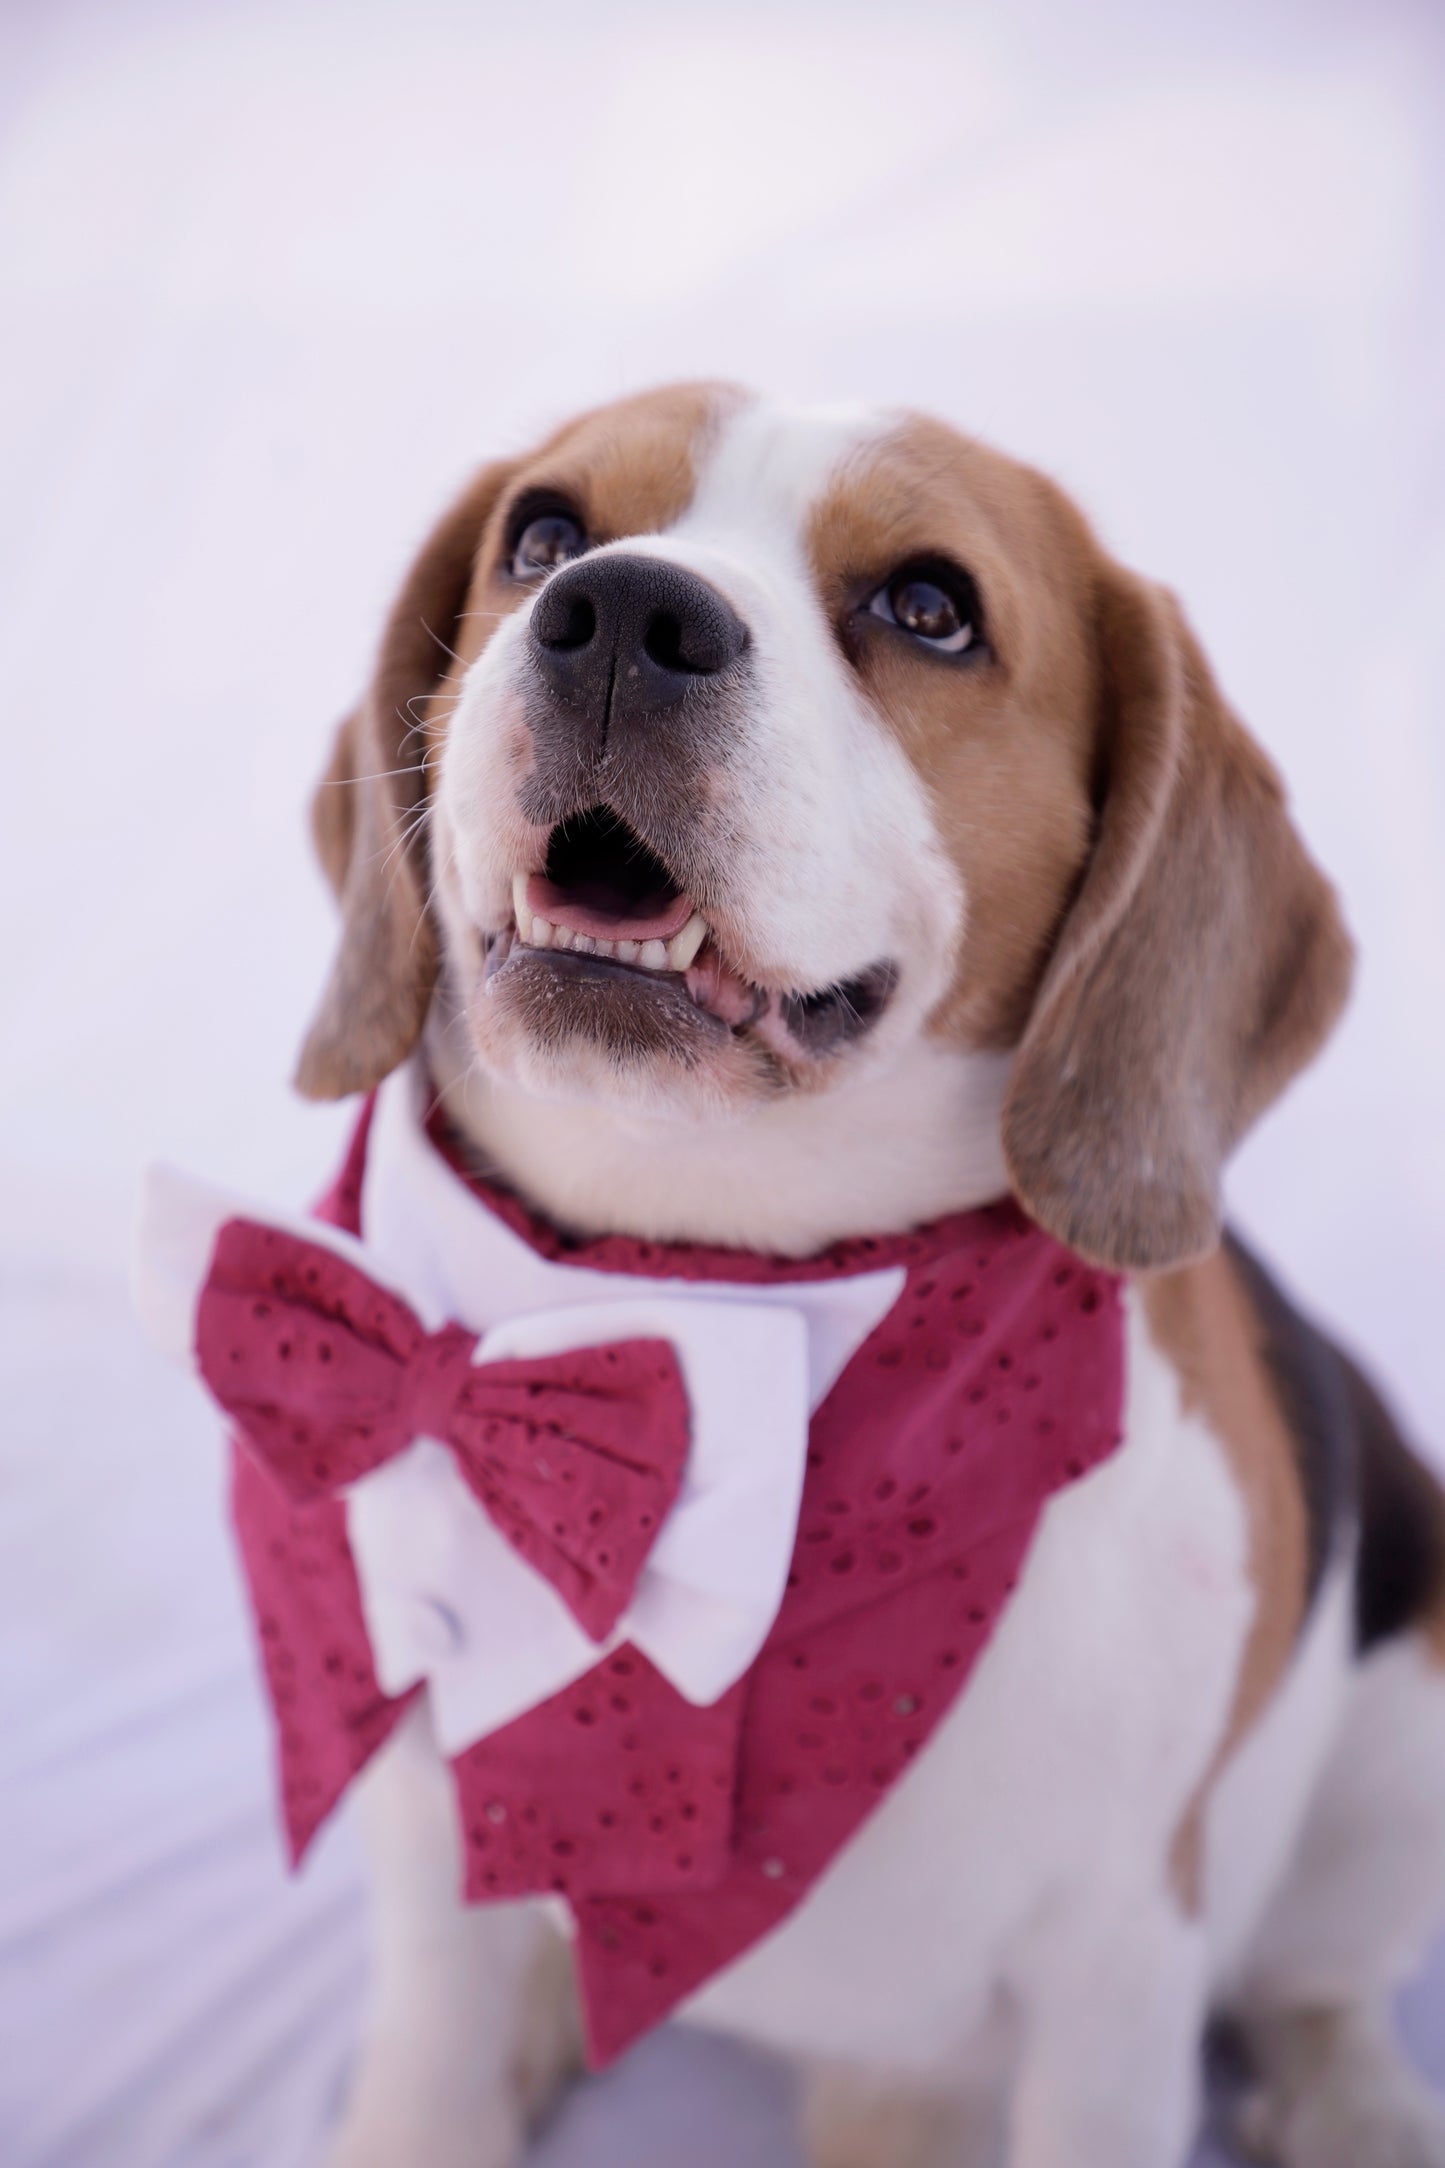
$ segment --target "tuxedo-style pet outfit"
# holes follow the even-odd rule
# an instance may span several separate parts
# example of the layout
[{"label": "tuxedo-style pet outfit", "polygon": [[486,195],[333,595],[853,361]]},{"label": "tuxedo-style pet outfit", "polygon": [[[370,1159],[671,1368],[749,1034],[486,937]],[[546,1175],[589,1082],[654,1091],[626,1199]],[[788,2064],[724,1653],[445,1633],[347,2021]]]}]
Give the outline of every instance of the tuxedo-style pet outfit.
[{"label": "tuxedo-style pet outfit", "polygon": [[844,1241],[804,1261],[617,1237],[574,1242],[465,1170],[415,1068],[392,1076],[362,1112],[340,1175],[311,1222],[272,1218],[168,1172],[152,1177],[143,1247],[141,1306],[157,1336],[194,1363],[234,1429],[232,1507],[276,1724],[283,1814],[294,1860],[420,1692],[454,1777],[470,1901],[559,1898],[569,1913],[591,2062],[606,2063],[789,1914],[927,1742],[986,1648],[1050,1495],[1103,1461],[1120,1443],[1125,1354],[1118,1282],[1068,1253],[1006,1201],[902,1235]]}]

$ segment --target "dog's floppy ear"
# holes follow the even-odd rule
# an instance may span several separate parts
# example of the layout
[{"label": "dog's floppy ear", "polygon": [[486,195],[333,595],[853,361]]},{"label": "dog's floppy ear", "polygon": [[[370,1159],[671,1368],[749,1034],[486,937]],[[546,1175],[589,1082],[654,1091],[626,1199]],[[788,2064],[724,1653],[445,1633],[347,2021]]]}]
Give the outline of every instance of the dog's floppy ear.
[{"label": "dog's floppy ear", "polygon": [[1097,839],[1015,1057],[1004,1113],[1005,1154],[1018,1196],[1042,1226],[1087,1257],[1119,1269],[1161,1268],[1210,1251],[1220,1235],[1220,1171],[1233,1144],[1322,1044],[1347,995],[1353,951],[1331,891],[1291,826],[1277,773],[1223,702],[1203,655],[1172,597],[1111,565],[1101,571],[1096,597],[1101,766]]},{"label": "dog's floppy ear", "polygon": [[341,904],[342,932],[334,966],[299,1057],[296,1087],[309,1098],[332,1099],[371,1089],[410,1053],[422,1031],[438,969],[439,947],[427,906],[427,824],[422,815],[426,791],[424,722],[427,701],[447,671],[484,526],[514,467],[500,462],[482,471],[427,538],[389,615],[371,685],[357,709],[340,725],[330,763],[313,800],[312,827],[318,855]]}]

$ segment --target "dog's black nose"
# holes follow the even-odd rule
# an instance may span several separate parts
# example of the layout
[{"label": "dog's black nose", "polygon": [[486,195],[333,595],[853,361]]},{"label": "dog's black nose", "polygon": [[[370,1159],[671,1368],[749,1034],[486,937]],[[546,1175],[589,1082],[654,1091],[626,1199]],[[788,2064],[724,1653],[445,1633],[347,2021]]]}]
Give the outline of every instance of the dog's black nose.
[{"label": "dog's black nose", "polygon": [[745,625],[715,588],[682,566],[640,553],[610,552],[580,559],[554,575],[538,597],[529,622],[533,659],[544,683],[568,706],[582,712],[604,738],[611,726],[644,719],[676,705],[690,692],[724,673],[742,656],[748,637]]}]

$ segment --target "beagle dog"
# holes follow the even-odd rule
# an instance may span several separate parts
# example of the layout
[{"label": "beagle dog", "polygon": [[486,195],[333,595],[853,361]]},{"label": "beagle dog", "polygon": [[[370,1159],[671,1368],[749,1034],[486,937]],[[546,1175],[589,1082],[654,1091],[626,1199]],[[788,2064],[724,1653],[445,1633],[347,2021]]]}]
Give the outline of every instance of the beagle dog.
[{"label": "beagle dog", "polygon": [[[1352,954],[1332,893],[1292,829],[1277,775],[1227,705],[1174,598],[1115,562],[1045,477],[919,414],[788,408],[704,383],[624,399],[481,471],[424,544],[389,618],[370,692],[341,728],[313,826],[343,916],[339,953],[300,1058],[299,1089],[326,1100],[370,1091],[405,1063],[423,1067],[458,1155],[569,1237],[719,1245],[791,1260],[1013,1198],[1032,1224],[1120,1282],[1126,1379],[1119,1450],[1049,1502],[989,1647],[922,1753],[788,1918],[683,2005],[682,2019],[754,2038],[797,2063],[805,2150],[816,2168],[1167,2168],[1185,2161],[1199,2117],[1201,2046],[1213,2018],[1233,2021],[1249,2063],[1242,2132],[1257,2156],[1296,2168],[1445,2168],[1445,2117],[1392,2044],[1389,1999],[1445,1913],[1445,1502],[1364,1377],[1221,1226],[1220,1173],[1233,1145],[1322,1045],[1346,997]],[[545,1903],[462,1904],[457,1817],[426,1719],[414,1709],[363,1780],[374,1871],[376,1975],[364,2046],[332,2168],[505,2168],[578,2053],[570,1963]]]}]

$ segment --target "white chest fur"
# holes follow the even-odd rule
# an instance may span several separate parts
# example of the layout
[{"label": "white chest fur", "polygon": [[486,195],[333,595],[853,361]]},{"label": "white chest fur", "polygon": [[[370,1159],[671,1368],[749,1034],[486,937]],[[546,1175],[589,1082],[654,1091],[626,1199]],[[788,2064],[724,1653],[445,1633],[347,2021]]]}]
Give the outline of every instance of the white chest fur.
[{"label": "white chest fur", "polygon": [[1176,1375],[1149,1341],[1137,1297],[1127,1298],[1126,1444],[1111,1461],[1049,1504],[1014,1599],[958,1704],[910,1775],[884,1803],[783,1929],[698,1995],[685,2015],[803,2053],[935,2070],[960,2052],[999,1993],[1011,1988],[1048,1906],[1086,1884],[1127,1894],[1145,1877],[1167,1878],[1171,1842],[1222,1735],[1253,1610],[1244,1509],[1216,1438],[1180,1406]]}]

